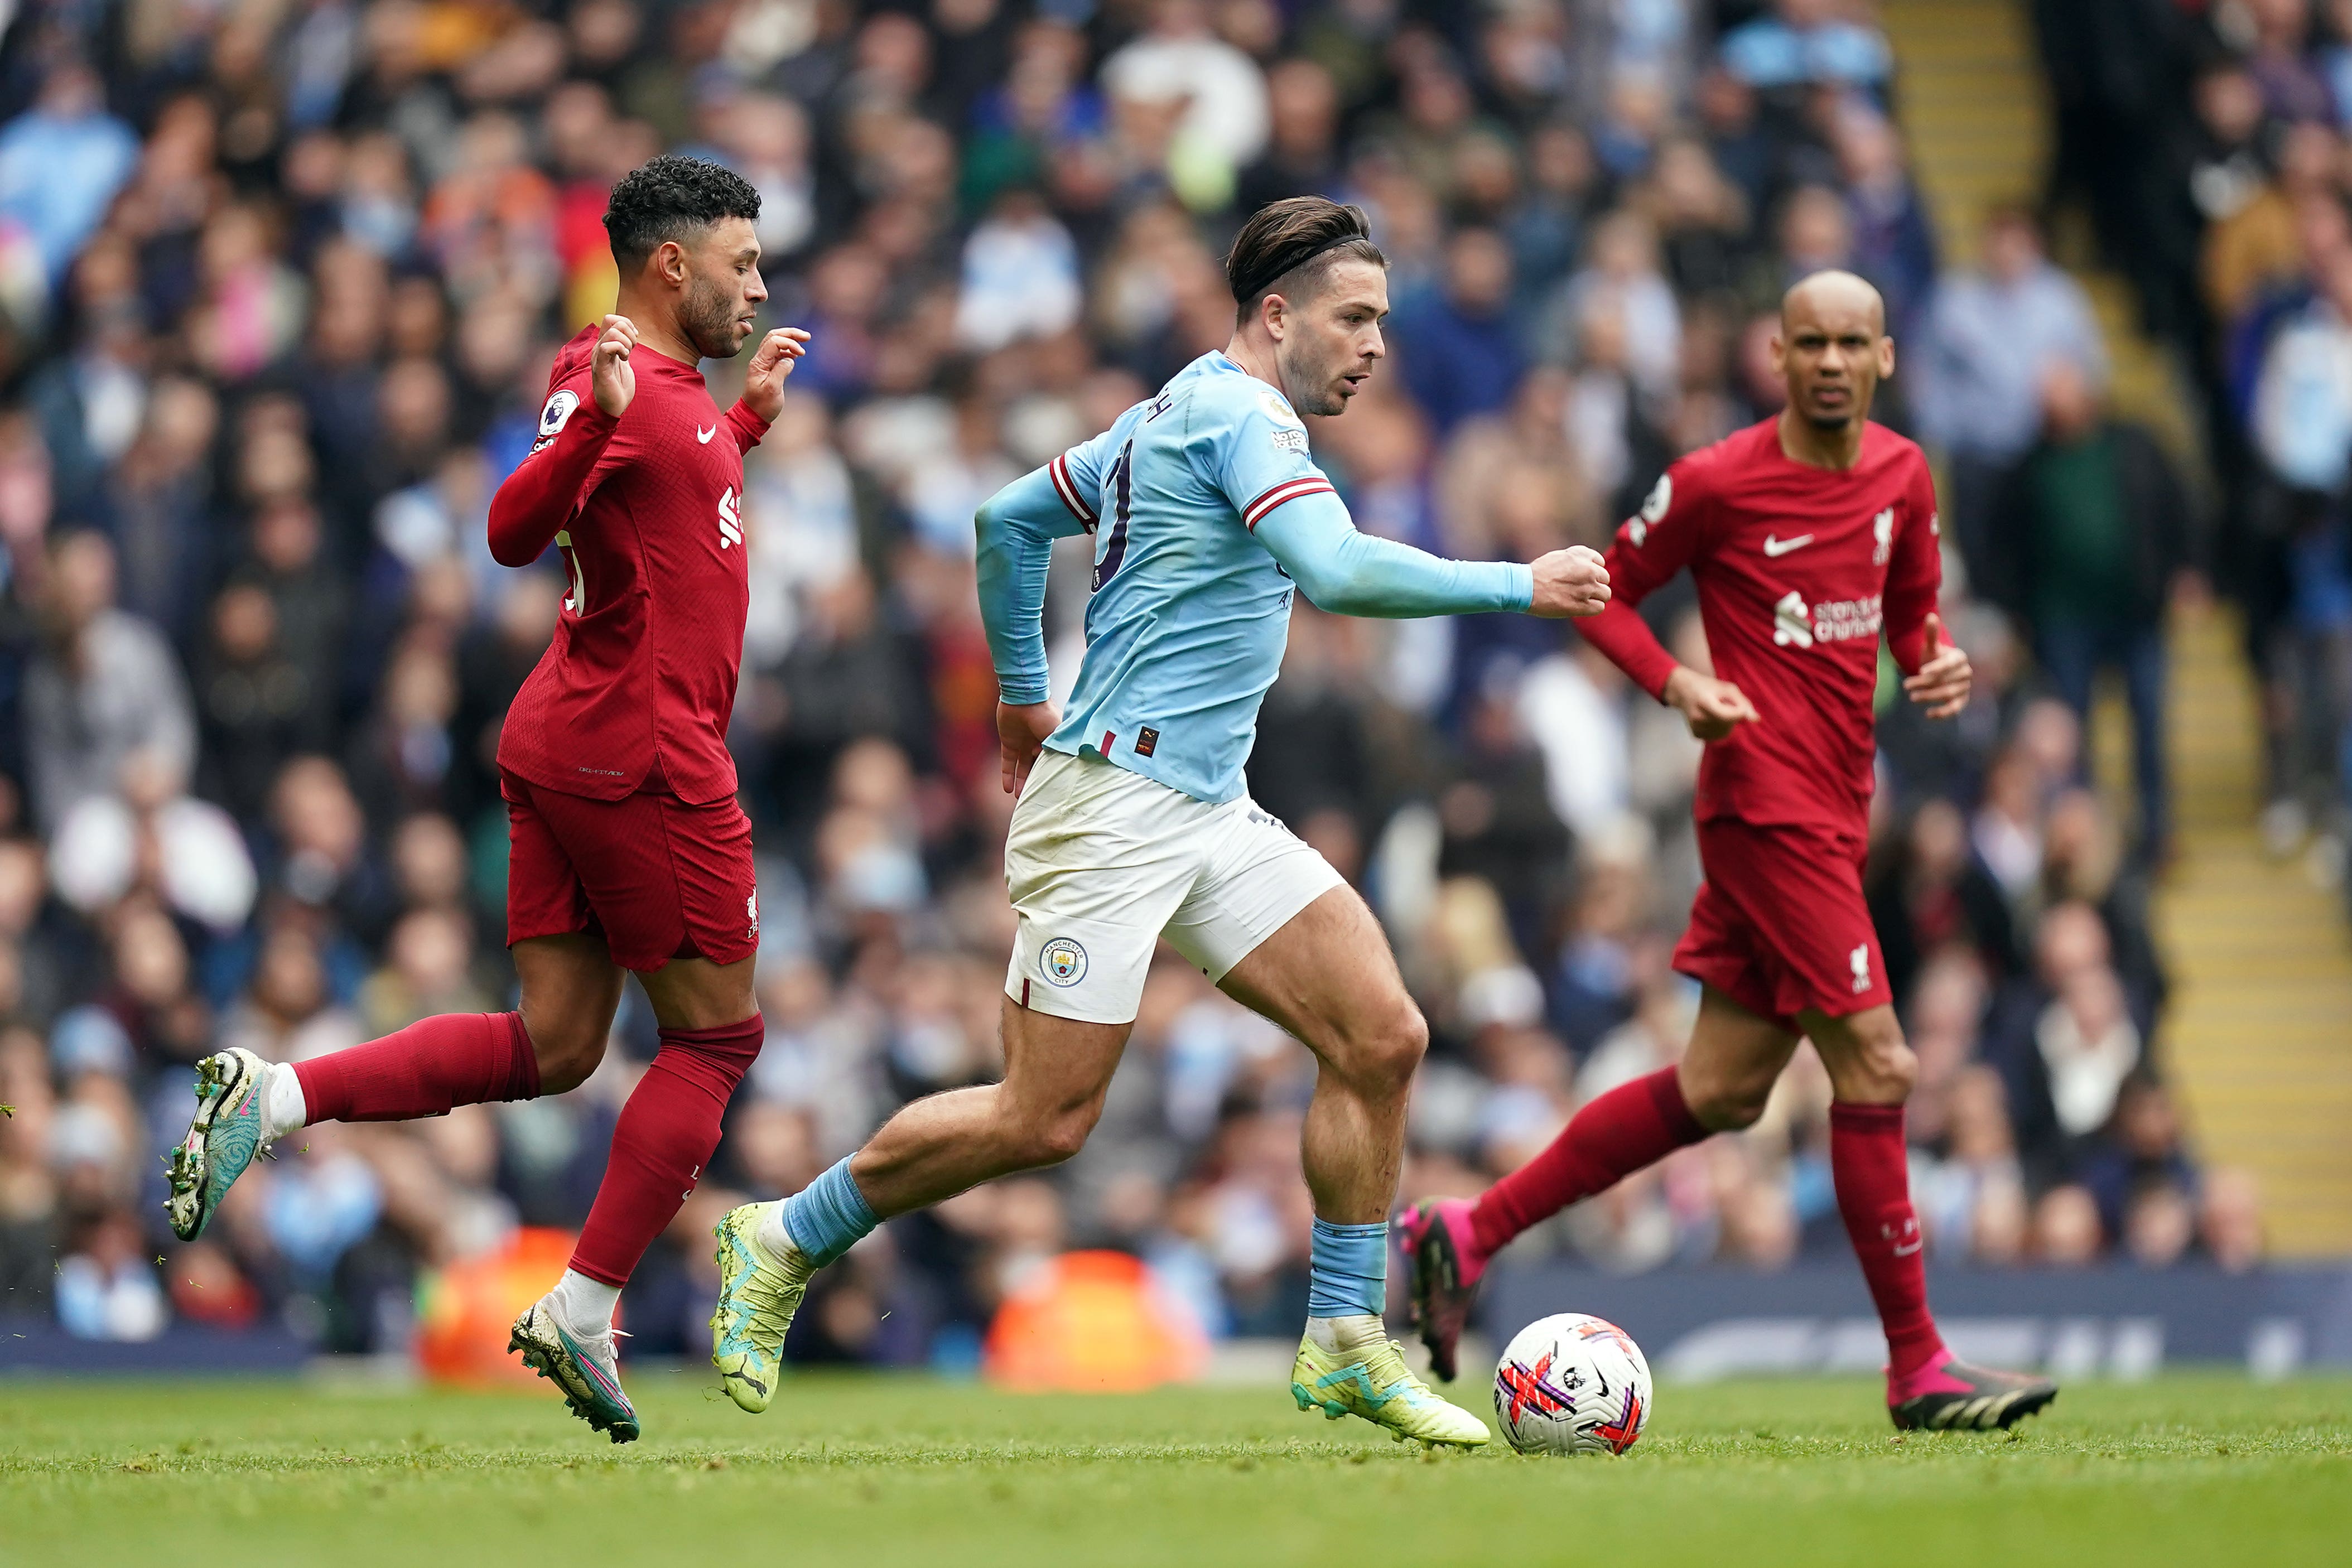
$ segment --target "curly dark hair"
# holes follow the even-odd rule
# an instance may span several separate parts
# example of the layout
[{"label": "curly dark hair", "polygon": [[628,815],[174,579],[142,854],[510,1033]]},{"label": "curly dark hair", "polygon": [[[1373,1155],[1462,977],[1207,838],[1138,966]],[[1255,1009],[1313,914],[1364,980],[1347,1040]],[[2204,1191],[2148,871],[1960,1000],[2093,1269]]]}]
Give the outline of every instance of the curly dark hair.
[{"label": "curly dark hair", "polygon": [[748,182],[719,163],[675,154],[661,154],[629,172],[613,187],[604,223],[615,260],[625,274],[639,267],[662,243],[683,240],[691,233],[730,217],[757,219],[761,204],[760,194]]}]

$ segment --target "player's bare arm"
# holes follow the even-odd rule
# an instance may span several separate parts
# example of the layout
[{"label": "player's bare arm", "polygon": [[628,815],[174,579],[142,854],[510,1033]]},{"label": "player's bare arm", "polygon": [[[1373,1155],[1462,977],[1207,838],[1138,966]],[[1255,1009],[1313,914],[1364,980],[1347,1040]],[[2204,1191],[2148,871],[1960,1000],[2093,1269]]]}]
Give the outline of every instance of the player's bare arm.
[{"label": "player's bare arm", "polygon": [[1972,687],[1972,667],[1966,651],[1946,641],[1939,616],[1930,612],[1925,622],[1922,662],[1917,672],[1906,679],[1903,685],[1910,700],[1925,708],[1927,716],[1934,720],[1954,717],[1967,707]]}]

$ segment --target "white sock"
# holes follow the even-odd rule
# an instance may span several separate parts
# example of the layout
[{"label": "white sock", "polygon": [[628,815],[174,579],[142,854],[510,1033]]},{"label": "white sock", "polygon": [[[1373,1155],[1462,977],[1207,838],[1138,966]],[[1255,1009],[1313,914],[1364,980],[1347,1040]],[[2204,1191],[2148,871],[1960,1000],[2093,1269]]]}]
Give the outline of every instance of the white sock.
[{"label": "white sock", "polygon": [[551,1293],[564,1325],[576,1335],[592,1336],[609,1333],[621,1292],[620,1287],[610,1285],[567,1269]]},{"label": "white sock", "polygon": [[784,1203],[780,1200],[764,1206],[764,1211],[754,1228],[753,1239],[758,1245],[789,1268],[805,1266],[805,1260],[783,1223]]},{"label": "white sock", "polygon": [[291,1064],[278,1063],[268,1067],[262,1096],[263,1141],[266,1145],[300,1129],[308,1123],[307,1107],[298,1075]]},{"label": "white sock", "polygon": [[1307,1322],[1307,1336],[1328,1354],[1384,1343],[1387,1337],[1383,1320],[1375,1315],[1366,1313],[1332,1317],[1310,1317]]}]

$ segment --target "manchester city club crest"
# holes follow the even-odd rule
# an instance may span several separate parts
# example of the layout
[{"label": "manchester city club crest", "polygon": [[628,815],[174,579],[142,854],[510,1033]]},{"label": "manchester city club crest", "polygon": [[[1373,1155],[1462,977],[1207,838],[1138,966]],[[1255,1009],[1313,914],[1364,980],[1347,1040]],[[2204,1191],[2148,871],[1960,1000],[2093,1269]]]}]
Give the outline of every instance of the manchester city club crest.
[{"label": "manchester city club crest", "polygon": [[1087,972],[1088,962],[1085,949],[1076,942],[1067,938],[1055,938],[1045,945],[1040,953],[1041,968],[1046,980],[1056,987],[1067,988],[1079,982]]}]

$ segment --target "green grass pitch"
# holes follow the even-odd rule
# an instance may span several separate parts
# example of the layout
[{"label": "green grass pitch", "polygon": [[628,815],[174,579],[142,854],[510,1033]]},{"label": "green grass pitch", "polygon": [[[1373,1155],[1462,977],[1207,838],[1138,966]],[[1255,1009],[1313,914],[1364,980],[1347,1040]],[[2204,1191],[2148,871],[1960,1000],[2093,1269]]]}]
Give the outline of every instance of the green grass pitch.
[{"label": "green grass pitch", "polygon": [[0,1563],[552,1564],[970,1568],[1058,1563],[1163,1564],[1707,1564],[1714,1568],[1958,1562],[2055,1563],[2352,1563],[2352,1379],[2312,1379],[2263,1386],[2230,1375],[2176,1375],[2145,1385],[2082,1384],[2016,1435],[1895,1436],[1868,1379],[1664,1386],[1647,1436],[1624,1459],[1534,1460],[1497,1448],[1466,1456],[1394,1446],[1365,1426],[1297,1414],[1283,1389],[1198,1389],[1129,1397],[1031,1396],[909,1377],[796,1377],[764,1417],[742,1416],[699,1377],[638,1375],[632,1382],[648,1437],[616,1448],[541,1395],[358,1390],[291,1382],[0,1382]]}]

